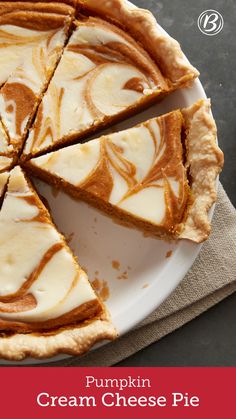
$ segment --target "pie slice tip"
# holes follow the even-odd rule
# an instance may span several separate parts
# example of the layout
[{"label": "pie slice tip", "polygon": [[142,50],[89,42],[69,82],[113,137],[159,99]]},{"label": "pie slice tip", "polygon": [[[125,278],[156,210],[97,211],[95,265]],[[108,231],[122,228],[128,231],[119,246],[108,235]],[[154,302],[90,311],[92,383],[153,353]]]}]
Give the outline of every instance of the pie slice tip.
[{"label": "pie slice tip", "polygon": [[69,353],[79,355],[85,352],[96,342],[105,339],[114,339],[117,334],[112,324],[106,309],[95,293],[89,282],[86,274],[80,267],[61,234],[57,230],[53,223],[47,210],[42,203],[20,167],[16,166],[10,173],[9,178],[7,173],[0,175],[0,187],[4,195],[0,213],[0,229],[1,233],[0,254],[0,357],[13,360],[21,360],[27,356],[31,356],[40,358],[49,357],[58,353]]}]

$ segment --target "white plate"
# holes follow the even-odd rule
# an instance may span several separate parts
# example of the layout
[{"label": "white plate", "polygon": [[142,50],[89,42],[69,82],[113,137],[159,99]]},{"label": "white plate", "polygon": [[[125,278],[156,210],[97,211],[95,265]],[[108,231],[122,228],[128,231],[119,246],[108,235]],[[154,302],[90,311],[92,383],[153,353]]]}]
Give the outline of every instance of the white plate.
[{"label": "white plate", "polygon": [[[38,192],[47,199],[54,219],[60,231],[68,237],[73,235],[70,246],[78,257],[81,265],[87,269],[90,280],[97,278],[107,281],[110,296],[106,303],[109,309],[114,323],[120,335],[126,333],[146,317],[164,301],[177,286],[191,267],[202,246],[186,241],[181,241],[176,244],[169,244],[155,239],[144,237],[142,233],[119,225],[86,204],[74,200],[62,192],[56,194],[51,187],[40,181],[35,181]],[[111,131],[128,128],[147,119],[180,107],[185,107],[190,105],[200,98],[206,98],[204,90],[199,80],[196,80],[191,88],[175,92],[160,103],[132,118],[113,127]],[[51,362],[67,357],[65,354],[56,357],[44,360],[27,359],[19,364],[29,364]],[[112,261],[119,261],[120,269],[116,270],[112,265]],[[127,271],[128,279],[119,279],[117,278]],[[16,364],[16,363],[1,360],[1,364]],[[171,257],[167,258],[166,255],[169,250],[173,251]]]}]

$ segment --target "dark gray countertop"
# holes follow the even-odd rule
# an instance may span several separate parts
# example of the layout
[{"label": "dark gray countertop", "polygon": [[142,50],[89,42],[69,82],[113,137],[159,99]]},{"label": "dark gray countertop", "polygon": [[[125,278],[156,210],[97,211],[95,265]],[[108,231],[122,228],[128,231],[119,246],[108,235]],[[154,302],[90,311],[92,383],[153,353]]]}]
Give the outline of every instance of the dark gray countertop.
[{"label": "dark gray countertop", "polygon": [[[200,78],[208,96],[212,99],[213,112],[217,122],[219,143],[225,154],[225,167],[220,179],[232,202],[236,206],[236,88],[236,35],[235,31],[236,5],[236,0],[214,0],[214,2],[206,0],[165,0],[161,1],[149,0],[133,0],[137,6],[147,8],[153,12],[161,25],[168,33],[179,41],[185,53],[193,65],[197,67],[201,74]],[[236,293],[235,293],[185,326],[117,365],[121,366],[232,366],[236,366]],[[207,36],[201,33],[197,25],[197,19],[201,12],[212,8],[220,12],[224,19],[224,28],[217,36]]]}]

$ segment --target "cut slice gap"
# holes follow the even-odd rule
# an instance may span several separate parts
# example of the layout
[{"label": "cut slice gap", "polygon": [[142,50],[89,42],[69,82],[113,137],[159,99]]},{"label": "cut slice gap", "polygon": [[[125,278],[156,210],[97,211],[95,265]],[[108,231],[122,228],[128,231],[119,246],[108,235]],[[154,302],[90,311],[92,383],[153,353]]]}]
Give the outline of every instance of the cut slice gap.
[{"label": "cut slice gap", "polygon": [[52,221],[49,213],[37,195],[32,185],[25,176],[21,168],[17,166],[10,172],[9,179],[0,214],[0,228],[1,232],[0,251],[0,357],[16,360],[25,358],[26,356],[45,357],[51,356],[57,353],[71,353],[79,355],[90,348],[98,340],[115,338],[116,334],[105,308],[93,290],[84,271],[81,269],[63,237],[58,231]]},{"label": "cut slice gap", "polygon": [[3,124],[1,118],[0,120],[0,154],[3,155],[7,155],[13,151],[13,147],[10,145],[9,138]]},{"label": "cut slice gap", "polygon": [[12,167],[16,160],[16,156],[13,150],[13,149],[12,145],[9,145],[9,140],[2,123],[0,119],[0,173],[10,169]]},{"label": "cut slice gap", "polygon": [[47,83],[41,93],[40,99],[37,103],[34,111],[31,118],[29,120],[27,126],[26,132],[24,138],[22,142],[21,147],[18,153],[19,158],[20,158],[22,153],[23,153],[24,147],[28,137],[30,129],[31,129],[35,122],[36,117],[37,119],[38,110],[45,94],[47,93],[48,88],[57,68],[59,65],[63,55],[64,50],[69,42],[73,32],[73,20],[71,20],[71,22],[68,28],[67,36],[66,36],[64,44],[62,50],[61,48],[61,53],[49,78],[48,79]]},{"label": "cut slice gap", "polygon": [[[196,242],[206,240],[210,232],[210,225],[207,214],[216,198],[216,177],[223,165],[223,155],[216,143],[216,127],[210,111],[210,102],[201,100],[188,109],[175,111],[160,117],[149,120],[133,128],[96,139],[83,144],[79,144],[62,149],[31,160],[25,163],[27,168],[35,175],[65,191],[74,197],[84,200],[124,224],[138,228],[156,237],[169,239],[186,238]],[[186,162],[185,167],[182,144],[182,130],[186,129]],[[188,169],[192,180],[189,188],[186,170]]]},{"label": "cut slice gap", "polygon": [[[162,98],[169,93],[197,77],[198,73],[185,59],[177,43],[162,34],[156,41],[157,50],[160,43],[166,43],[166,51],[177,54],[186,65],[182,69],[188,79],[182,78],[178,81],[173,82],[165,77],[159,67],[159,61],[154,61],[136,38],[131,36],[117,26],[97,17],[88,17],[77,22],[77,27],[64,51],[61,61],[51,81],[39,107],[37,116],[28,137],[23,154],[23,159],[27,159],[78,141],[90,135],[144,109]],[[156,21],[152,21],[153,28],[157,28]]]},{"label": "cut slice gap", "polygon": [[0,173],[0,212],[1,210],[7,188],[9,176],[9,172],[3,172],[5,173]]},{"label": "cut slice gap", "polygon": [[69,31],[72,21],[70,14],[66,15],[28,10],[17,10],[0,16],[0,22],[1,32],[0,39],[5,45],[1,55],[0,82],[2,85],[0,92],[0,113],[3,125],[8,135],[15,152],[20,153],[22,149],[29,128],[42,96],[46,89],[58,63],[66,41],[69,36]]}]

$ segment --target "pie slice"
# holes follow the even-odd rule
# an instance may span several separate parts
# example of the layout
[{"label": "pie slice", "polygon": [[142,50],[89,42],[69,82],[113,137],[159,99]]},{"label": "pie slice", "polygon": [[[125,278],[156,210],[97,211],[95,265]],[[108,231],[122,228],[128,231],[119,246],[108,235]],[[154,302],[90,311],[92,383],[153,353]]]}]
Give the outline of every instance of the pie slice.
[{"label": "pie slice", "polygon": [[[0,229],[1,233],[0,246],[0,357],[16,360],[20,360],[27,356],[40,357],[48,357],[61,352],[73,354],[81,354],[90,348],[94,343],[103,339],[113,339],[116,335],[114,328],[103,305],[99,300],[91,286],[85,273],[80,267],[67,245],[65,240],[53,224],[49,214],[19,166],[10,171],[8,183],[0,213]],[[1,174],[0,179],[3,192],[7,179],[7,174]]]},{"label": "pie slice", "polygon": [[[188,85],[198,74],[197,70],[192,67],[184,56],[178,43],[167,35],[158,27],[155,19],[149,12],[128,6],[126,1],[122,0],[97,2],[79,2],[80,7],[78,19],[75,23],[76,27],[68,43],[58,66],[40,105],[35,122],[29,134],[24,151],[24,159],[29,158],[57,148],[61,145],[70,144],[85,136],[132,114],[160,99],[165,95],[178,88]],[[95,16],[85,16],[91,11]]]},{"label": "pie slice", "polygon": [[223,155],[216,143],[216,127],[210,111],[210,102],[206,100],[201,100],[189,108],[175,111],[160,117],[152,119],[127,130],[98,138],[89,142],[70,146],[33,159],[26,163],[31,172],[59,188],[61,187],[72,196],[86,201],[110,215],[124,224],[134,226],[156,237],[171,239],[184,238],[197,242],[207,239],[210,232],[210,226],[207,213],[216,198],[216,177],[223,165]]},{"label": "pie slice", "polygon": [[40,100],[51,78],[62,52],[65,43],[67,39],[72,17],[73,7],[66,5],[53,3],[23,2],[0,2],[0,84],[1,88],[0,93],[0,115],[4,126],[9,136],[11,145],[13,145],[16,153],[22,149],[26,135]]}]

